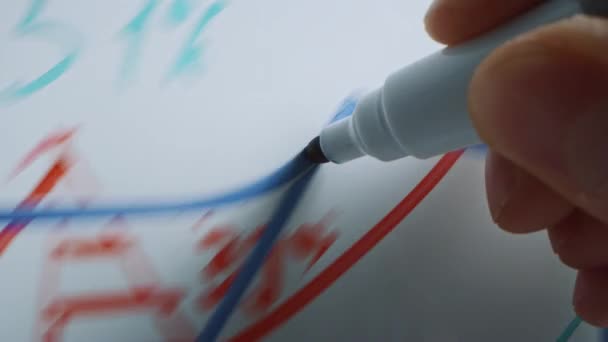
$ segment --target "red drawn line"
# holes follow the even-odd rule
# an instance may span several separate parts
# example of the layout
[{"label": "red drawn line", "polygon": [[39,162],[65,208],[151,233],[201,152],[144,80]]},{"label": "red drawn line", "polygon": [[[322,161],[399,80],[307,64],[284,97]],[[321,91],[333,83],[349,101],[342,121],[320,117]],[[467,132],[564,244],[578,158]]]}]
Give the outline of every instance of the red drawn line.
[{"label": "red drawn line", "polygon": [[62,299],[51,304],[44,310],[44,316],[48,319],[52,319],[66,315],[69,317],[91,313],[120,312],[129,309],[156,308],[160,313],[169,314],[174,311],[183,296],[182,292],[178,290],[160,290],[152,288],[142,288],[130,290],[132,291],[104,294],[97,294],[93,296],[85,296]]},{"label": "red drawn line", "polygon": [[108,234],[99,236],[96,240],[89,240],[71,239],[63,241],[52,251],[50,257],[54,259],[71,259],[80,260],[86,258],[95,258],[107,256],[122,256],[127,253],[129,249],[133,247],[133,241],[119,234]]},{"label": "red drawn line", "polygon": [[[70,165],[65,159],[58,159],[53,165],[46,175],[18,207],[18,208],[22,208],[26,207],[31,208],[35,207],[53,189],[67,172]],[[9,223],[0,233],[0,255],[1,257],[11,243],[15,238],[31,221],[31,219],[27,220],[15,221]]]},{"label": "red drawn line", "polygon": [[71,320],[79,316],[90,316],[96,314],[111,314],[121,312],[148,309],[156,309],[158,314],[166,316],[173,314],[184,295],[182,291],[170,289],[166,290],[157,289],[153,287],[142,288],[134,289],[130,291],[105,294],[98,294],[91,296],[82,296],[62,299],[50,304],[43,312],[44,319],[51,321],[50,326],[43,336],[43,340],[47,342],[61,341],[61,333]]},{"label": "red drawn line", "polygon": [[465,151],[458,151],[446,154],[403,200],[399,203],[381,220],[330,265],[306,285],[266,316],[231,338],[229,342],[249,342],[259,340],[284,323],[301,310],[329,287],[363,257],[412,212],[443,178]]},{"label": "red drawn line", "polygon": [[29,153],[26,156],[18,165],[11,174],[8,179],[9,181],[15,177],[36,160],[39,156],[55,147],[59,146],[69,141],[77,130],[79,128],[75,127],[65,131],[61,131],[49,136],[43,140]]}]

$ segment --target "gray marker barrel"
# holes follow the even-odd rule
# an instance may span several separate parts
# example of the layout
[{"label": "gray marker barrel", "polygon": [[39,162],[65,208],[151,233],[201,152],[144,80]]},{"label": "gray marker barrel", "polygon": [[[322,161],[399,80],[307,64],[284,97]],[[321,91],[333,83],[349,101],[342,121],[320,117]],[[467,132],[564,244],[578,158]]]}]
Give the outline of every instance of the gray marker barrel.
[{"label": "gray marker barrel", "polygon": [[[320,135],[320,145],[324,155],[333,163],[342,163],[367,155],[383,161],[389,161],[409,156],[425,159],[481,142],[470,122],[467,103],[468,88],[476,68],[492,51],[510,39],[536,28],[582,12],[583,4],[575,0],[552,0],[544,3],[497,29],[459,46],[446,48],[398,71],[389,76],[382,87],[362,97],[352,116],[337,122],[325,128]],[[585,3],[585,8],[594,12],[604,12],[607,0],[600,3]]]}]

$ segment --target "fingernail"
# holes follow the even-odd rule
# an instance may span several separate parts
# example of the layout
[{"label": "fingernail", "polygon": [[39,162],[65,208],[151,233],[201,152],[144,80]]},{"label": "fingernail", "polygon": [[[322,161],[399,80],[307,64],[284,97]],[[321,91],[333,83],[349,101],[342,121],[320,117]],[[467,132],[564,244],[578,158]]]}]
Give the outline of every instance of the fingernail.
[{"label": "fingernail", "polygon": [[584,191],[597,191],[608,186],[608,159],[606,154],[608,150],[608,109],[604,85],[608,84],[608,69],[603,74],[600,68],[584,59],[564,56],[563,51],[524,41],[510,53],[505,53],[481,67],[471,86],[471,100],[472,116],[481,135],[502,153],[527,166]]},{"label": "fingernail", "polygon": [[490,152],[486,160],[486,187],[488,202],[490,213],[494,222],[499,223],[503,210],[507,205],[510,199],[518,187],[519,171],[512,163],[494,152]]}]

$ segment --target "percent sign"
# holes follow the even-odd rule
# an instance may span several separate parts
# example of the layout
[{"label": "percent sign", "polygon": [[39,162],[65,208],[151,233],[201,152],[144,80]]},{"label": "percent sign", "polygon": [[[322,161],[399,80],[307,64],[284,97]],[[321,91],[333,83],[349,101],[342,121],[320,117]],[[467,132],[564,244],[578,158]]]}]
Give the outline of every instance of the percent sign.
[{"label": "percent sign", "polygon": [[[29,97],[55,82],[74,66],[75,62],[82,53],[84,44],[82,35],[74,28],[66,24],[44,17],[43,12],[49,0],[32,0],[29,5],[23,17],[15,27],[14,33],[18,38],[29,39],[35,38],[47,43],[51,43],[61,51],[62,57],[42,74],[29,81],[16,81],[4,89],[0,89],[0,104],[18,101]],[[215,0],[204,9],[177,55],[174,63],[169,72],[169,76],[177,76],[193,70],[200,62],[203,48],[200,38],[204,30],[212,20],[223,11],[227,4],[225,0]],[[127,80],[132,78],[137,63],[140,57],[145,34],[150,25],[150,18],[157,11],[161,4],[161,0],[147,0],[141,9],[120,32],[127,41],[125,59],[121,69],[121,79]],[[167,13],[172,27],[182,24],[193,14],[197,0],[172,0]]]},{"label": "percent sign", "polygon": [[[209,23],[226,8],[226,1],[222,0],[217,0],[208,6],[203,12],[198,19],[187,39],[181,48],[170,72],[170,76],[176,76],[185,73],[194,69],[198,66],[202,53],[202,45],[200,42],[200,36]],[[153,13],[159,8],[160,0],[148,0],[140,11],[126,26],[121,33],[127,38],[128,42],[125,61],[122,68],[122,74],[125,79],[129,79],[133,74],[138,60],[140,56],[146,30],[149,25],[150,19]],[[193,0],[173,0],[168,13],[169,18],[172,25],[176,26],[185,22],[193,12],[195,5]]]}]

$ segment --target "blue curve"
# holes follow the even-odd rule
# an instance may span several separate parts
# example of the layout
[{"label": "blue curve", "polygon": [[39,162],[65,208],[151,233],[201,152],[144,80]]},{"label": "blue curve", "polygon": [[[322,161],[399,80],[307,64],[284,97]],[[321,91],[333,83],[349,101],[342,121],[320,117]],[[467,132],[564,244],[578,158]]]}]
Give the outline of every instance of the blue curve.
[{"label": "blue curve", "polygon": [[281,199],[280,202],[263,234],[243,265],[234,282],[221,302],[208,320],[204,328],[196,340],[196,342],[211,342],[216,340],[220,334],[223,328],[238,305],[241,299],[258,272],[262,267],[274,244],[303,195],[312,177],[318,169],[318,165],[313,165],[304,170],[304,175],[295,182]]},{"label": "blue curve", "polygon": [[0,212],[0,220],[19,220],[35,218],[40,219],[74,218],[85,217],[98,217],[103,216],[126,215],[157,214],[178,211],[194,210],[214,207],[246,200],[271,191],[287,183],[296,177],[301,169],[311,163],[300,156],[298,156],[270,175],[252,184],[225,194],[198,199],[191,201],[144,204],[137,203],[132,205],[114,206],[100,206],[82,209],[72,208],[67,208],[44,210],[28,210],[21,209]]},{"label": "blue curve", "polygon": [[[195,342],[211,342],[216,341],[232,314],[236,309],[242,297],[263,265],[274,244],[303,195],[310,181],[318,169],[319,165],[311,165],[301,170],[303,176],[295,182],[282,198],[269,223],[255,247],[244,263],[235,280],[222,300],[207,322]],[[345,101],[330,122],[334,122],[352,114],[356,105],[355,99],[351,97]]]},{"label": "blue curve", "polygon": [[[292,185],[281,199],[267,227],[243,265],[234,282],[223,299],[207,321],[205,326],[197,338],[195,342],[211,342],[216,341],[228,321],[238,306],[239,302],[258,272],[262,267],[268,255],[271,251],[277,239],[307,188],[310,181],[317,171],[320,165],[311,165],[301,170],[303,176]],[[356,105],[356,101],[347,99],[331,120],[333,122],[344,118],[352,114]]]},{"label": "blue curve", "polygon": [[[275,189],[291,181],[296,180],[283,196],[270,221],[254,249],[248,257],[234,282],[223,299],[207,322],[204,329],[197,338],[197,342],[215,341],[228,321],[246,291],[263,265],[275,242],[288,221],[307,188],[310,181],[320,167],[309,160],[300,152],[295,158],[270,175],[250,185],[222,195],[214,196],[189,202],[184,202],[160,204],[100,207],[85,209],[60,209],[29,211],[21,209],[10,211],[0,211],[0,220],[21,220],[67,218],[144,214],[156,214],[173,211],[199,210],[205,208],[242,201],[265,193]],[[344,118],[350,115],[356,106],[356,100],[353,96],[345,100],[330,122]]]},{"label": "blue curve", "polygon": [[[302,170],[306,170],[312,163],[302,156],[298,155],[274,172],[267,176],[251,184],[220,195],[205,197],[197,199],[173,202],[145,203],[140,203],[117,205],[99,205],[86,208],[66,207],[62,208],[30,210],[26,208],[10,209],[0,209],[0,222],[5,221],[37,219],[89,218],[122,215],[151,215],[171,212],[194,211],[240,202],[257,197],[277,189],[293,180],[302,174]],[[350,96],[342,104],[331,122],[349,116],[356,103],[356,98]]]}]

